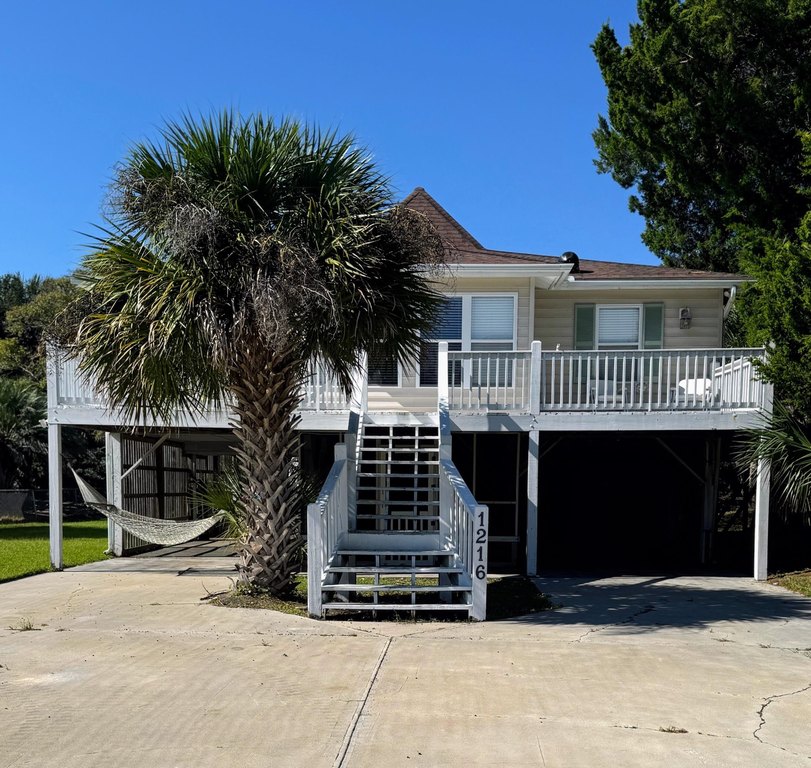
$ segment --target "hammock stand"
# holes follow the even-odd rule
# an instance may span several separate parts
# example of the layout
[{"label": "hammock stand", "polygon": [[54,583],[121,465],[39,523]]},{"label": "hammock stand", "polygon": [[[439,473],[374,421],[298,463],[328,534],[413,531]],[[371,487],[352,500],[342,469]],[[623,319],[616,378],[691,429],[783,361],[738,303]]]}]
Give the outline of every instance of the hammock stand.
[{"label": "hammock stand", "polygon": [[136,537],[153,544],[165,546],[171,546],[190,541],[200,536],[225,517],[225,512],[218,512],[211,516],[199,520],[185,521],[167,520],[152,518],[130,512],[108,503],[107,499],[98,492],[83,479],[70,466],[84,502],[88,506],[100,512],[113,522]]}]

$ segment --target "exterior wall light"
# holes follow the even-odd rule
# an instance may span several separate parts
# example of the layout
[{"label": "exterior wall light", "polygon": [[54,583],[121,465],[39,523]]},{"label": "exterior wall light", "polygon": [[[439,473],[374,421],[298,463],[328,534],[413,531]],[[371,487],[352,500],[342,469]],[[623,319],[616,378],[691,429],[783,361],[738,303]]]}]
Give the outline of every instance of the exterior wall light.
[{"label": "exterior wall light", "polygon": [[680,329],[689,329],[691,325],[692,316],[691,311],[689,307],[684,307],[679,309],[679,325]]}]

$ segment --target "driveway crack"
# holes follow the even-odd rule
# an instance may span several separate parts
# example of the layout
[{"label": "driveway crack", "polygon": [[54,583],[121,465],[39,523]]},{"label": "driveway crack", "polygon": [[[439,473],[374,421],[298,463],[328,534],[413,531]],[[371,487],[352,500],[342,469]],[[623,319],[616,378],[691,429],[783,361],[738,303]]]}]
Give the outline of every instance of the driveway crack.
[{"label": "driveway crack", "polygon": [[333,764],[334,768],[341,768],[345,765],[357,727],[386,656],[394,638],[389,636],[381,652],[364,693],[359,702],[346,733],[340,749]]},{"label": "driveway crack", "polygon": [[571,643],[580,643],[591,634],[603,631],[607,629],[633,623],[639,616],[652,612],[656,609],[656,605],[652,604],[648,604],[621,620],[611,623],[590,628]]},{"label": "driveway crack", "polygon": [[794,691],[773,695],[766,698],[757,713],[760,721],[757,727],[753,732],[753,738],[760,743],[776,747],[784,751],[791,751],[777,745],[763,740],[759,735],[766,722],[766,710],[772,702],[778,699],[785,698],[801,694],[807,691],[811,690],[811,682],[809,684],[800,689]]}]

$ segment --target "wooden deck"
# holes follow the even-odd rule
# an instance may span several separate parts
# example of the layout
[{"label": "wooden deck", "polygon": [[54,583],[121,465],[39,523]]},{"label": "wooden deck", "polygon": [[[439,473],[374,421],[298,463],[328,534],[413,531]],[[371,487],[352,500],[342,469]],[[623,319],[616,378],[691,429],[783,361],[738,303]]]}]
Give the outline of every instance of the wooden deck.
[{"label": "wooden deck", "polygon": [[[759,378],[757,362],[766,358],[764,349],[718,349],[602,351],[542,351],[537,341],[529,351],[487,352],[450,352],[439,347],[448,370],[447,403],[453,429],[464,431],[587,430],[741,429],[757,424],[762,414],[771,412],[771,386]],[[61,354],[50,354],[48,370],[48,421],[52,424],[98,427],[130,427],[228,430],[233,415],[229,408],[201,408],[200,413],[177,412],[169,421],[148,417],[136,422],[110,406],[93,382],[79,376],[76,360]],[[307,431],[346,431],[349,411],[348,398],[324,369],[316,368],[302,392],[300,429]],[[436,387],[368,387],[369,416],[385,421],[403,421],[437,413],[438,392]]]}]

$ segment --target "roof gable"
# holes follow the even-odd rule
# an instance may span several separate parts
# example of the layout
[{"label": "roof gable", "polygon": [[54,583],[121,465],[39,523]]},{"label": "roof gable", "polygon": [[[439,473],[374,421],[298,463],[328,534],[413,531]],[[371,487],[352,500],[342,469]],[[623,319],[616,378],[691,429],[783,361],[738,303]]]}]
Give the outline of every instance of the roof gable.
[{"label": "roof gable", "polygon": [[422,187],[418,187],[402,201],[403,205],[424,215],[430,220],[443,240],[458,250],[467,249],[482,250],[481,244],[465,229],[433,198]]}]

